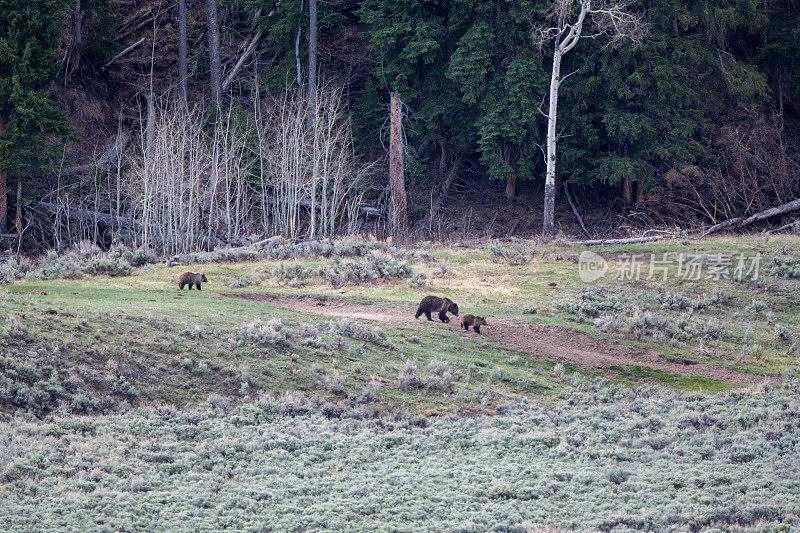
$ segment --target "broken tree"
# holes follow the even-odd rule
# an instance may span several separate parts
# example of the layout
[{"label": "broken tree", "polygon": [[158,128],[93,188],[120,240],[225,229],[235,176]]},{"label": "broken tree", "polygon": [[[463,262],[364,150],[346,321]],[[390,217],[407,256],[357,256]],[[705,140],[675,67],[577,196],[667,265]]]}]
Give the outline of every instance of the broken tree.
[{"label": "broken tree", "polygon": [[390,162],[389,166],[391,197],[390,221],[392,230],[396,232],[405,225],[407,214],[407,199],[404,181],[404,148],[402,128],[402,104],[399,92],[391,92],[390,115]]}]

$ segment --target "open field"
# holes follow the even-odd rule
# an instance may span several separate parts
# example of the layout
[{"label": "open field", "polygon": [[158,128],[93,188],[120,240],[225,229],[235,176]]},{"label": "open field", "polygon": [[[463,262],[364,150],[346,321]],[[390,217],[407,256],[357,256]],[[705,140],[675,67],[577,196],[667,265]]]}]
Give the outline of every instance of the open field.
[{"label": "open field", "polygon": [[[172,279],[183,268],[149,264],[117,277],[78,275],[72,280],[36,271],[0,288],[0,521],[22,529],[285,529],[535,530],[547,527],[590,529],[799,527],[800,431],[798,401],[800,238],[754,236],[594,249],[608,264],[606,276],[587,284],[579,278],[579,248],[513,242],[469,250],[429,244],[395,250],[382,244],[337,243],[333,248],[276,257],[240,257],[188,267],[209,277],[201,292],[178,291]],[[489,316],[481,335],[460,330],[455,316],[449,324],[413,319],[417,302],[429,292],[452,298],[463,312]],[[734,258],[761,253],[758,278],[738,280],[706,275],[721,256]],[[679,255],[696,257],[705,270],[697,279],[681,279]],[[632,253],[646,258],[639,279],[616,279]],[[652,253],[664,269],[648,277]]]}]

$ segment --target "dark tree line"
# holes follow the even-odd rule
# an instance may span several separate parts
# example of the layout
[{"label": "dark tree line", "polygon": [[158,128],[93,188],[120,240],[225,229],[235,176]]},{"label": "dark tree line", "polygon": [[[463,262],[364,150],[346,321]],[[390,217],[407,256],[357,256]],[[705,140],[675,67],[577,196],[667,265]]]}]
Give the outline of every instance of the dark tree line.
[{"label": "dark tree line", "polygon": [[[179,0],[175,8],[179,47],[178,60],[172,74],[184,110],[198,93],[189,89],[188,55],[199,55],[208,66],[192,80],[192,87],[205,87],[218,114],[232,91],[252,78],[238,73],[256,60],[264,67],[257,73],[266,86],[276,91],[293,84],[313,102],[318,70],[322,79],[347,85],[359,151],[379,149],[387,118],[390,93],[398,93],[411,112],[405,122],[410,151],[429,180],[445,194],[453,177],[467,161],[474,161],[485,177],[504,181],[506,197],[513,200],[522,181],[544,182],[548,95],[554,47],[536,47],[533,30],[547,20],[552,2],[536,0],[370,0],[343,2],[253,0],[218,4],[217,0]],[[667,185],[671,174],[699,191],[712,190],[735,158],[723,128],[748,109],[776,119],[769,122],[785,146],[797,148],[797,128],[783,131],[800,120],[800,4],[796,1],[713,0],[709,2],[636,0],[625,7],[648,24],[648,34],[636,47],[609,46],[609,34],[579,41],[574,52],[561,58],[561,76],[571,75],[561,88],[558,133],[561,137],[555,169],[555,194],[563,180],[589,187],[617,186],[627,204],[642,200],[647,191]],[[9,202],[20,206],[25,178],[60,165],[62,140],[74,137],[48,93],[54,80],[90,68],[101,78],[100,66],[121,47],[114,39],[116,17],[107,0],[0,0],[0,230],[7,231]],[[316,39],[344,27],[357,27],[360,38],[368,43],[369,57],[346,73]],[[223,82],[222,55],[228,35],[244,36],[247,50],[227,50],[242,59],[233,71],[229,63]],[[205,27],[193,29],[208,36],[202,50],[187,45],[187,16],[203,11]],[[800,193],[787,184],[774,198]],[[581,3],[561,2],[571,14]],[[696,208],[702,218],[715,216]],[[750,162],[746,146],[740,156]],[[66,62],[55,55],[66,51]]]}]

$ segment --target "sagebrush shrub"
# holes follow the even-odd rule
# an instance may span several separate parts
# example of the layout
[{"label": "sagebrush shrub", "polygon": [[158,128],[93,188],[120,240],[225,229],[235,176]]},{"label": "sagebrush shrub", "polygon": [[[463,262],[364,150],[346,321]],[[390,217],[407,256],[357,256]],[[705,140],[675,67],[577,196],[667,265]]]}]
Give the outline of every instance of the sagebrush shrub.
[{"label": "sagebrush shrub", "polygon": [[492,255],[492,261],[499,263],[503,263],[515,266],[525,265],[531,261],[535,255],[535,249],[524,244],[518,243],[510,245],[495,244],[489,248]]},{"label": "sagebrush shrub", "polygon": [[394,344],[388,339],[384,330],[376,327],[370,328],[350,320],[340,320],[338,321],[332,320],[328,322],[328,330],[335,335],[345,336],[360,339],[386,349],[395,350]]},{"label": "sagebrush shrub", "polygon": [[424,384],[416,364],[411,361],[407,360],[401,368],[398,374],[398,383],[401,388],[412,387],[422,387]]},{"label": "sagebrush shrub", "polygon": [[280,319],[274,319],[265,324],[259,320],[240,325],[237,331],[237,338],[240,343],[253,343],[260,346],[289,346],[289,340],[292,336],[294,332],[291,328],[286,327]]},{"label": "sagebrush shrub", "polygon": [[777,277],[789,279],[800,279],[800,258],[788,255],[775,255],[771,259],[762,269],[765,274],[771,275]]},{"label": "sagebrush shrub", "polygon": [[88,260],[83,268],[84,272],[94,275],[107,275],[112,277],[123,276],[130,276],[133,272],[133,267],[125,260],[121,258],[112,259],[111,257],[98,257]]},{"label": "sagebrush shrub", "polygon": [[307,282],[315,273],[313,269],[304,267],[301,263],[281,263],[272,269],[271,276],[281,284],[285,284],[291,287],[298,288],[304,286]]},{"label": "sagebrush shrub", "polygon": [[389,281],[391,280],[410,277],[414,272],[405,260],[399,260],[383,254],[370,253],[352,260],[337,260],[322,269],[320,273],[321,277],[329,282],[335,288],[339,288],[345,285],[355,285],[375,281],[380,279]]},{"label": "sagebrush shrub", "polygon": [[18,259],[14,258],[0,264],[0,284],[7,284],[24,278],[34,268],[32,263],[28,260],[24,258]]}]

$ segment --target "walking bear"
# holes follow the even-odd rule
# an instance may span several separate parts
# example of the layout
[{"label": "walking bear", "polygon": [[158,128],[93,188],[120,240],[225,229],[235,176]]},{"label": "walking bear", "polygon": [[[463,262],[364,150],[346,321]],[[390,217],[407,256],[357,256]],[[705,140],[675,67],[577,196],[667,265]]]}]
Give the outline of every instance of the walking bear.
[{"label": "walking bear", "polygon": [[190,291],[193,285],[200,291],[201,289],[201,282],[208,282],[206,276],[202,273],[198,273],[187,271],[180,274],[178,278],[179,290],[183,290],[184,286],[188,285]]},{"label": "walking bear", "polygon": [[447,316],[447,311],[457,317],[459,313],[458,305],[447,298],[442,298],[432,295],[428,295],[422,299],[418,307],[415,317],[417,320],[423,313],[429,321],[432,321],[431,312],[438,312],[439,319],[444,323],[448,323],[451,321]]},{"label": "walking bear", "polygon": [[481,334],[480,329],[480,325],[488,325],[488,323],[485,318],[486,317],[477,316],[470,314],[464,314],[461,321],[461,325],[467,332],[471,326],[477,334]]}]

